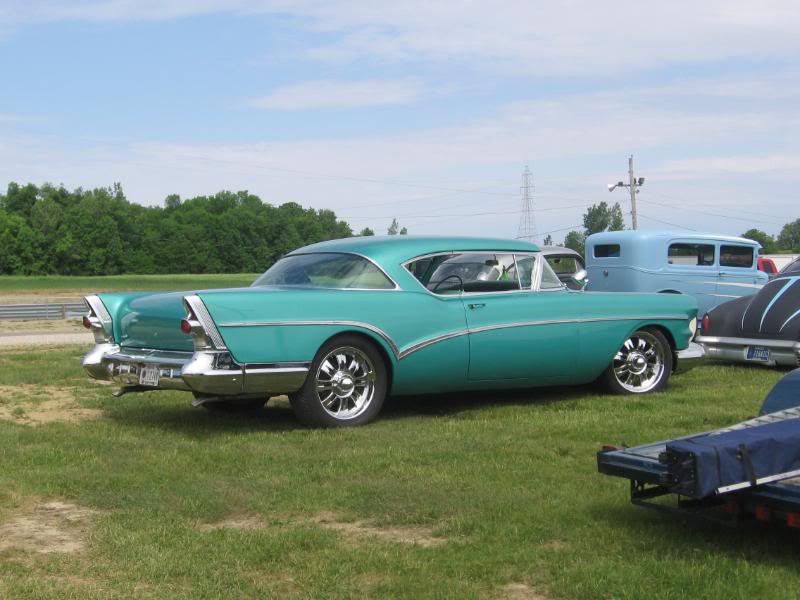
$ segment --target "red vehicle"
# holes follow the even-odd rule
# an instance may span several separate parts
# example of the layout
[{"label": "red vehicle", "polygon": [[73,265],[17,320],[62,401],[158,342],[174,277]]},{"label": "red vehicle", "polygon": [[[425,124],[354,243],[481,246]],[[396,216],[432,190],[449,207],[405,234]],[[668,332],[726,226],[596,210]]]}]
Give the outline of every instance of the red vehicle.
[{"label": "red vehicle", "polygon": [[761,271],[767,273],[771,279],[777,275],[778,271],[777,267],[774,261],[770,258],[763,257],[759,257],[757,263],[757,268]]}]

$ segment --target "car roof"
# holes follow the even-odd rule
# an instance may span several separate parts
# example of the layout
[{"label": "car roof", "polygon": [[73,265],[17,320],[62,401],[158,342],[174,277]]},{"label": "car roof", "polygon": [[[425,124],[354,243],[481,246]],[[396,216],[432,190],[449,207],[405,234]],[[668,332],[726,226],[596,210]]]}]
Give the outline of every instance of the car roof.
[{"label": "car roof", "polygon": [[756,241],[740,237],[710,233],[673,230],[654,230],[646,229],[644,230],[632,230],[610,231],[593,234],[587,238],[587,244],[607,243],[623,240],[652,240],[670,238],[676,238],[696,240],[708,240],[737,243],[755,246],[761,246]]},{"label": "car roof", "polygon": [[295,250],[289,254],[295,254],[323,252],[343,252],[356,253],[367,257],[381,264],[398,264],[418,256],[446,251],[481,251],[538,252],[539,246],[523,240],[514,240],[499,238],[431,236],[392,235],[394,236],[366,236],[346,238],[317,243]]},{"label": "car roof", "polygon": [[577,256],[583,258],[577,251],[566,247],[560,246],[541,246],[541,252],[546,255],[564,254]]}]

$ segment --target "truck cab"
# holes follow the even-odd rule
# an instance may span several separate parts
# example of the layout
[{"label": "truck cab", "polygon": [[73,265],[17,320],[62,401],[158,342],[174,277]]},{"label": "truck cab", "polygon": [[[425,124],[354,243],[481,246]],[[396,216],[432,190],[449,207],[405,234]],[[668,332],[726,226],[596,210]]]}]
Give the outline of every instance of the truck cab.
[{"label": "truck cab", "polygon": [[641,230],[601,232],[590,236],[586,242],[586,268],[589,280],[587,291],[613,291],[685,294],[694,296],[698,303],[699,314],[704,314],[719,304],[737,298],[755,293],[769,281],[768,275],[758,269],[758,255],[760,244],[751,240],[731,236],[673,231]]}]

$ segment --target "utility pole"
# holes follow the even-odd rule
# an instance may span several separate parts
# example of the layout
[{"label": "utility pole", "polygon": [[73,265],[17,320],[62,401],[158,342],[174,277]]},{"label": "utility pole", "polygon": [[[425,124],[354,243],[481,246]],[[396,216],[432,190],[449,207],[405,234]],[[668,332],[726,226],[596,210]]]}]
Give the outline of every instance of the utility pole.
[{"label": "utility pole", "polygon": [[526,164],[522,177],[522,183],[521,187],[522,199],[520,219],[518,229],[517,239],[526,239],[531,242],[535,241],[536,233],[536,229],[535,218],[533,212],[533,193],[534,189],[531,171]]},{"label": "utility pole", "polygon": [[643,184],[646,178],[642,177],[636,178],[634,174],[633,161],[633,154],[629,158],[629,183],[625,183],[621,180],[615,184],[609,184],[608,186],[609,193],[618,187],[629,187],[631,200],[631,211],[632,227],[634,230],[638,229],[638,219],[636,203],[636,195],[639,191],[639,189]]}]

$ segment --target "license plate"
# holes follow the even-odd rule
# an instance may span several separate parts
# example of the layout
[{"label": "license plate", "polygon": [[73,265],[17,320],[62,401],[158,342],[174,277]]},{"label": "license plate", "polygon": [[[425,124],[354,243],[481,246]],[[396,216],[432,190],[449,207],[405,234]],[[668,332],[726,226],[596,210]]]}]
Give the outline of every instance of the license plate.
[{"label": "license plate", "polygon": [[148,386],[157,387],[159,382],[159,368],[155,365],[143,365],[140,370],[139,375],[139,384],[143,386]]},{"label": "license plate", "polygon": [[748,360],[762,362],[770,362],[770,349],[765,347],[755,346],[750,346],[747,348],[746,359]]}]

